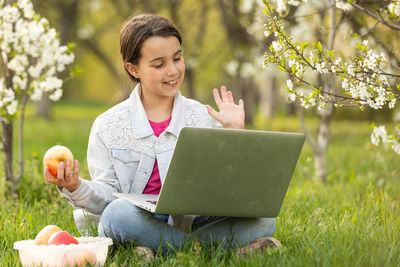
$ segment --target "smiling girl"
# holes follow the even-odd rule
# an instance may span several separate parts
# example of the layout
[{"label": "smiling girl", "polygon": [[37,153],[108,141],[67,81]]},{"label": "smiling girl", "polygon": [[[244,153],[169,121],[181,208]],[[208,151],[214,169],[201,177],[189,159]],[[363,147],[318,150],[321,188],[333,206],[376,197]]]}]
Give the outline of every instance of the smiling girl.
[{"label": "smiling girl", "polygon": [[98,223],[99,235],[111,237],[117,242],[132,241],[155,250],[161,246],[165,251],[170,248],[168,244],[179,247],[191,233],[197,238],[215,241],[230,240],[235,247],[251,243],[250,248],[268,246],[274,239],[268,238],[275,232],[275,218],[238,218],[191,216],[174,216],[154,214],[137,207],[127,200],[114,198],[113,193],[117,192],[145,194],[156,194],[160,192],[179,132],[184,126],[201,127],[220,127],[244,129],[244,111],[242,99],[235,105],[232,93],[222,86],[219,91],[215,87],[213,94],[219,111],[182,96],[180,92],[183,83],[185,71],[181,36],[175,25],[164,18],[150,14],[131,17],[126,20],[120,32],[120,49],[125,69],[132,80],[137,84],[129,98],[113,107],[98,117],[93,124],[89,139],[87,157],[91,181],[80,178],[78,161],[74,161],[74,171],[72,171],[72,162],[60,163],[57,177],[51,177],[47,169],[44,170],[46,181],[57,185],[60,194],[75,207],[74,216],[78,229],[83,230],[87,223],[86,217]]}]

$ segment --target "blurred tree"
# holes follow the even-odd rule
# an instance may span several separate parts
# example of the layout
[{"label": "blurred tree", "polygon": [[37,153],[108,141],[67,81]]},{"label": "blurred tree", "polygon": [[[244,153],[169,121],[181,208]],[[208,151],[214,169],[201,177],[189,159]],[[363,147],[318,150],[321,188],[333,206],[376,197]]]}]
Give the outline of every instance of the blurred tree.
[{"label": "blurred tree", "polygon": [[[79,0],[72,0],[58,1],[54,0],[42,1],[32,0],[32,3],[36,6],[39,13],[48,14],[52,14],[57,22],[56,24],[59,31],[59,35],[61,44],[65,45],[72,40],[74,40],[76,36],[78,17],[79,12],[78,8]],[[37,102],[36,109],[37,115],[42,117],[51,118],[51,114],[49,97],[47,93],[44,93],[40,101]],[[65,78],[70,74],[65,72],[60,75]],[[54,13],[55,11],[57,14],[56,16]]]},{"label": "blurred tree", "polygon": [[110,46],[110,38],[117,38],[120,27],[123,21],[133,14],[146,13],[156,13],[170,18],[181,30],[183,34],[186,65],[186,73],[185,86],[189,97],[196,98],[197,73],[205,71],[197,68],[201,60],[201,55],[206,37],[208,25],[212,23],[208,17],[210,6],[209,1],[187,1],[143,0],[121,1],[92,0],[83,2],[75,0],[68,0],[62,1],[54,0],[42,1],[35,0],[41,13],[49,14],[51,20],[55,22],[62,31],[65,38],[78,44],[78,53],[80,50],[84,58],[82,48],[94,55],[111,76],[114,82],[120,90],[117,97],[118,101],[127,97],[132,89],[132,84],[126,80],[122,65],[118,60],[120,55],[116,53],[118,42],[114,40]]},{"label": "blurred tree", "polygon": [[224,26],[226,30],[229,42],[234,52],[235,66],[233,71],[235,79],[234,84],[232,89],[235,95],[244,100],[245,106],[246,122],[249,123],[253,122],[255,104],[258,97],[258,89],[252,75],[245,75],[245,69],[249,64],[253,64],[254,54],[258,54],[254,48],[260,45],[256,38],[251,34],[249,33],[248,29],[255,21],[256,13],[259,9],[256,1],[250,1],[250,8],[245,10],[240,9],[240,0],[217,0],[218,4]]}]

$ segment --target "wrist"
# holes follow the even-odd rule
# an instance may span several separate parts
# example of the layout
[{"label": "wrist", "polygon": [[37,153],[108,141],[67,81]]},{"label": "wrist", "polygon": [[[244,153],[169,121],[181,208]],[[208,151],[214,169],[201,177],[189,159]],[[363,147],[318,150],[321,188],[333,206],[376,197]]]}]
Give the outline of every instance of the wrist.
[{"label": "wrist", "polygon": [[234,124],[224,125],[223,124],[224,128],[237,129],[245,129],[245,127],[244,123],[242,124]]},{"label": "wrist", "polygon": [[81,183],[80,179],[78,177],[78,179],[77,183],[72,184],[74,185],[64,186],[64,188],[65,188],[70,192],[72,193],[74,191],[79,188],[79,187]]}]

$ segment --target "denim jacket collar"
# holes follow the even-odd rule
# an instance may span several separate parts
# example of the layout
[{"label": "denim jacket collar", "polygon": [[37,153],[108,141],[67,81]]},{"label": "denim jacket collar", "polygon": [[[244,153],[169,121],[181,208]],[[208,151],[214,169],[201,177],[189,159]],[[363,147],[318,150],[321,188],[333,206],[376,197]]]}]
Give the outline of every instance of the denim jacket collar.
[{"label": "denim jacket collar", "polygon": [[[154,134],[153,130],[151,127],[142,103],[140,98],[141,94],[141,87],[139,83],[134,89],[130,96],[130,103],[129,108],[131,115],[131,119],[134,135],[136,139],[144,138],[150,136]],[[171,123],[165,131],[173,134],[177,137],[181,128],[184,126],[185,110],[185,103],[183,97],[179,91],[174,100]]]}]

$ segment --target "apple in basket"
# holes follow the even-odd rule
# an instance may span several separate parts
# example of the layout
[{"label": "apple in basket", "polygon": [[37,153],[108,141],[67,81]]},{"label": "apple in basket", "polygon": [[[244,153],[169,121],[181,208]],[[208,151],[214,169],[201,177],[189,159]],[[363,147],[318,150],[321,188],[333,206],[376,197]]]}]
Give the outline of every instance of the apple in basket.
[{"label": "apple in basket", "polygon": [[35,244],[38,245],[48,245],[48,241],[49,239],[53,234],[62,230],[61,228],[55,225],[47,225],[38,233],[34,241]]},{"label": "apple in basket", "polygon": [[50,237],[48,241],[48,245],[57,245],[66,244],[64,245],[73,244],[79,244],[79,242],[71,235],[66,231],[59,231],[57,232],[56,232]]},{"label": "apple in basket", "polygon": [[57,145],[52,147],[45,153],[43,160],[43,165],[48,168],[50,173],[53,177],[57,177],[58,167],[59,164],[62,160],[65,164],[67,158],[71,160],[71,164],[73,164],[74,160],[74,158],[72,152],[67,147],[59,145]]}]

